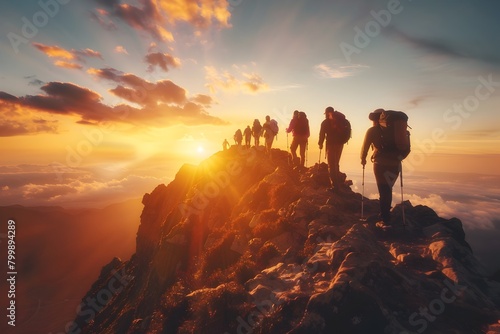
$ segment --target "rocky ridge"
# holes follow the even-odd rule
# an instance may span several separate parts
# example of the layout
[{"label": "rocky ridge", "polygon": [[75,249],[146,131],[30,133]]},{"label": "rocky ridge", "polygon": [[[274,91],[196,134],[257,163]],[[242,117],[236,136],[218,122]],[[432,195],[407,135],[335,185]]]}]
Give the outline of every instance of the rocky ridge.
[{"label": "rocky ridge", "polygon": [[[485,270],[473,255],[459,219],[442,219],[431,208],[404,203],[407,227],[401,226],[401,204],[393,209],[395,228],[385,229],[377,227],[373,218],[365,222],[359,220],[361,195],[350,190],[335,195],[327,191],[328,176],[326,164],[318,164],[301,172],[288,167],[286,151],[273,150],[271,160],[261,150],[233,147],[227,151],[217,153],[198,166],[184,165],[169,185],[161,185],[143,197],[144,207],[137,236],[136,252],[127,262],[115,259],[102,269],[100,276],[83,299],[76,319],[67,332],[98,333],[428,333],[500,333],[500,283],[486,277]],[[377,213],[377,201],[365,198],[365,211],[369,216]]]}]

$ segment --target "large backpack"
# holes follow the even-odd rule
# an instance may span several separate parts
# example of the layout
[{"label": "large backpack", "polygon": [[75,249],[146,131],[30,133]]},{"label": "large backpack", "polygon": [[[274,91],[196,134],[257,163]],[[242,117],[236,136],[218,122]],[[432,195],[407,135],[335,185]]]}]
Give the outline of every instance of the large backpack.
[{"label": "large backpack", "polygon": [[301,111],[300,113],[299,111],[299,116],[296,120],[293,131],[295,136],[307,136],[309,133],[309,121],[308,121],[306,113]]},{"label": "large backpack", "polygon": [[333,125],[334,135],[337,142],[342,143],[344,144],[348,142],[351,137],[351,131],[352,133],[350,121],[348,121],[343,113],[337,111],[333,111],[333,118],[334,120]]},{"label": "large backpack", "polygon": [[407,128],[409,128],[408,123],[408,117],[403,111],[385,110],[380,116],[379,122],[381,130],[381,148],[383,152],[391,153],[395,153],[400,161],[408,156],[411,149],[410,138],[410,134]]},{"label": "large backpack", "polygon": [[270,130],[274,133],[272,134],[277,135],[279,131],[279,127],[277,121],[275,119],[271,119],[269,124]]},{"label": "large backpack", "polygon": [[262,130],[262,126],[257,118],[256,120],[255,118],[252,128],[252,132],[254,137],[256,137],[260,136]]}]

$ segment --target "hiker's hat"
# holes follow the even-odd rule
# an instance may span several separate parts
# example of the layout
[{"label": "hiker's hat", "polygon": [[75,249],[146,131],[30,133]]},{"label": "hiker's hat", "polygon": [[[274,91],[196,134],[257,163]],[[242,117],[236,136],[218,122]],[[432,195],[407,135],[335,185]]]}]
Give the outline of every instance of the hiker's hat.
[{"label": "hiker's hat", "polygon": [[330,106],[326,108],[324,114],[331,113],[335,112],[334,111],[334,108]]},{"label": "hiker's hat", "polygon": [[375,110],[369,114],[369,119],[373,121],[378,121],[382,112],[385,110],[381,108]]}]

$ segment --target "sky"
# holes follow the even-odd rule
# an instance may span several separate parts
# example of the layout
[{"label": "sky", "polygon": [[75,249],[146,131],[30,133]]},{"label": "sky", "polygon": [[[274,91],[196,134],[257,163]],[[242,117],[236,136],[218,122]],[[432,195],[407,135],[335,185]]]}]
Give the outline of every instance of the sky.
[{"label": "sky", "polygon": [[497,183],[474,183],[474,177],[459,177],[462,188],[452,182],[434,192],[435,181],[419,177],[424,172],[454,173],[498,176],[500,132],[498,107],[500,100],[500,1],[403,0],[375,1],[362,0],[316,1],[252,0],[87,0],[31,0],[27,1],[5,1],[0,4],[0,203],[30,205],[99,206],[141,196],[161,183],[169,183],[183,163],[196,164],[221,149],[224,138],[232,142],[234,131],[268,115],[278,121],[281,129],[274,146],[286,150],[290,140],[284,131],[295,109],[306,112],[311,126],[307,165],[323,160],[316,143],[325,107],[331,106],[345,114],[352,124],[353,134],[343,153],[340,167],[359,182],[360,168],[359,152],[365,131],[371,125],[367,115],[376,108],[402,110],[408,113],[413,153],[404,161],[404,171],[417,190],[407,194],[416,201],[435,204],[441,208],[453,207],[441,191],[477,193],[487,188],[489,208],[496,208],[500,197]]}]

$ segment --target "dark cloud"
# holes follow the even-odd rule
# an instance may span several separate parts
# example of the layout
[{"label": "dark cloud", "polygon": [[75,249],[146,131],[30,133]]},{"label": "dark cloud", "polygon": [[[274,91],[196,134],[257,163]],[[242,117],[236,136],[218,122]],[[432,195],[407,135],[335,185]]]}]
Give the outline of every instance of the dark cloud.
[{"label": "dark cloud", "polygon": [[28,84],[28,85],[33,86],[41,86],[45,83],[44,82],[38,79],[35,79],[31,80]]},{"label": "dark cloud", "polygon": [[96,22],[106,30],[108,31],[112,31],[117,29],[117,27],[115,23],[110,20],[106,11],[100,10],[102,11],[95,12],[91,12],[90,15],[91,19]]},{"label": "dark cloud", "polygon": [[164,20],[155,3],[151,0],[142,0],[142,8],[128,4],[119,4],[114,7],[113,15],[121,19],[133,28],[147,32],[155,39],[164,41],[170,39],[169,34],[162,26]]},{"label": "dark cloud", "polygon": [[383,32],[394,38],[415,48],[421,49],[429,53],[460,59],[469,59],[493,65],[500,65],[500,55],[496,54],[488,54],[479,48],[475,48],[474,45],[461,46],[453,44],[447,41],[437,39],[425,38],[412,36],[392,26],[388,26]]},{"label": "dark cloud", "polygon": [[206,29],[213,25],[221,27],[229,27],[230,9],[228,1],[200,0],[179,0],[175,1],[163,0],[139,0],[135,2],[114,0],[95,0],[97,4],[102,6],[106,9],[97,9],[92,17],[107,29],[115,23],[109,23],[110,18],[116,18],[124,22],[135,29],[146,32],[155,39],[161,41],[170,41],[174,40],[172,33],[168,29],[169,26],[173,26],[176,22],[186,22],[199,29]]},{"label": "dark cloud", "polygon": [[154,53],[150,53],[145,56],[145,61],[149,64],[148,71],[151,72],[156,68],[154,67],[159,67],[166,72],[168,72],[170,68],[174,67],[175,68],[179,67],[180,63],[177,59],[170,55],[165,53],[158,52]]},{"label": "dark cloud", "polygon": [[[204,108],[208,106],[188,101],[185,89],[168,80],[164,80],[152,83],[131,74],[124,74],[114,69],[92,70],[93,75],[122,84],[109,91],[113,94],[140,106],[140,108],[125,104],[110,106],[103,103],[102,98],[99,94],[89,89],[70,83],[50,82],[41,87],[44,94],[16,97],[10,94],[0,91],[0,112],[25,109],[34,112],[44,112],[60,115],[75,115],[80,116],[79,124],[95,124],[106,121],[126,123],[134,125],[145,125],[157,127],[169,126],[173,124],[183,123],[188,125],[211,124],[219,125],[226,123],[220,119],[209,115]],[[30,128],[32,132],[55,132],[55,125],[34,123],[28,127],[24,126],[26,122],[10,123],[5,120],[3,130],[5,134],[13,135],[26,133]]]},{"label": "dark cloud", "polygon": [[169,80],[163,80],[153,83],[145,80],[135,75],[121,72],[111,68],[103,69],[90,69],[89,72],[97,77],[115,82],[119,84],[116,88],[110,90],[111,93],[128,101],[144,106],[155,106],[161,103],[169,103],[182,104],[187,102],[186,91],[181,87]]}]

